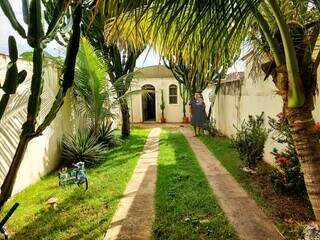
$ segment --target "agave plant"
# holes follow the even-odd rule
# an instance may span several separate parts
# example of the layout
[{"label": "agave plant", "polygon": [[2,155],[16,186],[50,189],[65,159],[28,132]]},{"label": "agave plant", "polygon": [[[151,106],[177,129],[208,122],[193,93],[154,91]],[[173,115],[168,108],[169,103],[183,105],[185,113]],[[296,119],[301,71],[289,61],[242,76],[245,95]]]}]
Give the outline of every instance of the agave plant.
[{"label": "agave plant", "polygon": [[104,146],[110,148],[115,147],[117,144],[116,138],[114,134],[114,130],[112,122],[106,122],[99,126],[99,131],[97,137],[98,142],[102,144]]},{"label": "agave plant", "polygon": [[92,165],[93,164],[101,161],[105,159],[105,155],[106,149],[103,144],[97,142],[96,136],[92,134],[88,131],[79,131],[73,135],[64,135],[62,139],[61,145],[62,151],[61,155],[61,159],[64,165],[72,166],[72,164],[80,161],[88,163]]}]

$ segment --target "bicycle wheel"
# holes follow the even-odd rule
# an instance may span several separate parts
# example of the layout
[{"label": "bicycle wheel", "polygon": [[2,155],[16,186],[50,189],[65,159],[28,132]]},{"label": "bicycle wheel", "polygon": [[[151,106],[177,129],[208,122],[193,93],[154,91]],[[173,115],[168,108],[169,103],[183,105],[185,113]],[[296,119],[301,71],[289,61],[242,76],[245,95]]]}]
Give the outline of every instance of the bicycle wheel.
[{"label": "bicycle wheel", "polygon": [[85,178],[81,179],[80,181],[78,181],[77,185],[82,188],[86,190],[88,189],[88,182],[87,178]]},{"label": "bicycle wheel", "polygon": [[86,177],[87,176],[84,176],[81,172],[77,172],[76,175],[75,183],[80,187],[81,187],[86,190],[88,189],[88,181]]}]

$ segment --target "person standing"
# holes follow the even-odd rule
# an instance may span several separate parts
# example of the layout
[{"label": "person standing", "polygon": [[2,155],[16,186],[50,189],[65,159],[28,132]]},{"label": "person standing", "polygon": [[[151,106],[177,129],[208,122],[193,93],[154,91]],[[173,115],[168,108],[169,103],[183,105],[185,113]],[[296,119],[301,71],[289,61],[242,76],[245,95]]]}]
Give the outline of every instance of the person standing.
[{"label": "person standing", "polygon": [[194,129],[194,135],[197,136],[198,136],[203,128],[206,121],[206,115],[205,104],[202,97],[201,98],[201,93],[197,93],[199,92],[195,93],[193,100],[190,103],[191,123]]}]

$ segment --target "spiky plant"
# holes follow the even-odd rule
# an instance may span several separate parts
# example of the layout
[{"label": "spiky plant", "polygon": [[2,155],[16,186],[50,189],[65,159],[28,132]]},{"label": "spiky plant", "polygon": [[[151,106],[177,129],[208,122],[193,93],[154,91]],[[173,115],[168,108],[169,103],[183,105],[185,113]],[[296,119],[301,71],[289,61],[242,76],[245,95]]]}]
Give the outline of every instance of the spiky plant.
[{"label": "spiky plant", "polygon": [[160,107],[161,111],[162,121],[164,121],[165,117],[164,118],[165,103],[164,98],[163,89],[161,89],[161,102]]},{"label": "spiky plant", "polygon": [[88,131],[79,131],[73,135],[64,135],[61,142],[61,147],[62,151],[61,156],[62,163],[65,165],[70,166],[74,163],[81,161],[92,165],[101,161],[105,159],[106,148],[103,144],[98,142],[96,136],[92,134]]},{"label": "spiky plant", "polygon": [[1,98],[0,103],[0,120],[1,120],[9,101],[10,95],[15,94],[19,84],[23,83],[28,73],[24,70],[18,72],[17,65],[16,63],[18,59],[18,52],[15,39],[13,36],[9,36],[8,40],[9,56],[11,61],[8,63],[7,68],[5,79],[3,84],[0,88],[2,89],[4,93]]},{"label": "spiky plant", "polygon": [[108,147],[114,147],[116,144],[116,138],[114,134],[114,129],[112,125],[112,122],[104,122],[104,123],[100,125],[98,135],[98,142],[102,144],[103,146]]}]

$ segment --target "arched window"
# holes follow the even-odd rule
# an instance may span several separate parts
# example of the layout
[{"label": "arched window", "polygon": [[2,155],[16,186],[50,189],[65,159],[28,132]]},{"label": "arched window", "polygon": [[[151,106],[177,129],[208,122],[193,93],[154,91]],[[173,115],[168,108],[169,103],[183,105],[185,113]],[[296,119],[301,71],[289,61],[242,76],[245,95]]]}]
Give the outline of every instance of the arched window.
[{"label": "arched window", "polygon": [[171,84],[169,87],[169,104],[177,104],[178,102],[178,90],[176,85],[175,84]]}]

